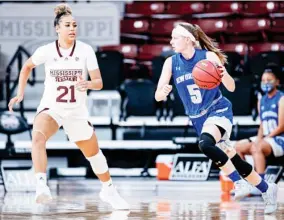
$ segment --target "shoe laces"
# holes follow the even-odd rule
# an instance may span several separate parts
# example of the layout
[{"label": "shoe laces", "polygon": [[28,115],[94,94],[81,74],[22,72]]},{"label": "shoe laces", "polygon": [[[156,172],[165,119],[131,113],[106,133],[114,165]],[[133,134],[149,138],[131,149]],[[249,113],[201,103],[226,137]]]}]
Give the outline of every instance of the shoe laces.
[{"label": "shoe laces", "polygon": [[266,205],[270,205],[273,204],[272,199],[273,199],[272,196],[268,195],[269,194],[268,190],[267,192],[263,193],[263,198]]},{"label": "shoe laces", "polygon": [[103,190],[104,191],[109,195],[114,196],[115,195],[119,195],[117,191],[115,186],[112,186],[108,187],[104,187]]},{"label": "shoe laces", "polygon": [[239,190],[246,186],[246,185],[247,184],[242,181],[236,181],[234,185],[236,190]]}]

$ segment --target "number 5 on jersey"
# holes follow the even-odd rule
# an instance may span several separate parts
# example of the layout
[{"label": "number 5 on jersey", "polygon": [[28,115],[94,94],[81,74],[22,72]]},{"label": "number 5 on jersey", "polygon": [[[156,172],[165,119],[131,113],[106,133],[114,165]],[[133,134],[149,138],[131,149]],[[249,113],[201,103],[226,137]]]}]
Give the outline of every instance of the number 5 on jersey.
[{"label": "number 5 on jersey", "polygon": [[[72,103],[76,102],[75,95],[75,86],[73,85],[69,87],[69,88],[65,86],[61,86],[57,87],[57,91],[62,91],[60,95],[56,98],[56,102],[67,103]],[[68,100],[65,96],[70,92],[71,93],[71,97],[69,101]]]},{"label": "number 5 on jersey", "polygon": [[192,103],[197,104],[201,103],[202,102],[202,98],[201,93],[198,86],[195,84],[191,84],[193,85],[188,85],[187,87],[189,94],[191,98]]}]

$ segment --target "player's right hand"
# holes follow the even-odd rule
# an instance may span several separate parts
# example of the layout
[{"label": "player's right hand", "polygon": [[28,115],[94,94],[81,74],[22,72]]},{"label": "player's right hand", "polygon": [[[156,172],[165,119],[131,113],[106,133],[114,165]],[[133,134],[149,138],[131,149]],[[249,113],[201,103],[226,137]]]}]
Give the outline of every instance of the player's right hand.
[{"label": "player's right hand", "polygon": [[19,103],[22,101],[24,96],[22,95],[18,95],[16,96],[10,100],[9,104],[8,105],[10,113],[11,112],[13,112],[13,108],[14,104]]},{"label": "player's right hand", "polygon": [[167,84],[163,86],[162,91],[165,96],[165,99],[171,91],[172,89],[172,85]]}]

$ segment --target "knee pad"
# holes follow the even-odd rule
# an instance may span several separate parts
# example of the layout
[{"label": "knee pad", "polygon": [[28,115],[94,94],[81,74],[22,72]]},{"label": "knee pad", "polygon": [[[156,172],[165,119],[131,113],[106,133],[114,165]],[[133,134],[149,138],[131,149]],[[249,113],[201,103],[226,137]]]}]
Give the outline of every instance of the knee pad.
[{"label": "knee pad", "polygon": [[239,173],[243,178],[246,178],[251,173],[253,169],[252,165],[251,165],[247,162],[241,159],[239,155],[237,153],[235,156],[231,158],[231,160],[233,164]]},{"label": "knee pad", "polygon": [[95,155],[91,157],[86,158],[90,163],[93,170],[95,174],[102,174],[107,172],[108,171],[108,167],[106,159],[104,155],[100,149],[99,152]]},{"label": "knee pad", "polygon": [[215,146],[216,144],[216,142],[214,138],[211,134],[207,133],[202,133],[200,137],[199,145],[199,149],[219,167],[221,167],[225,165],[229,158],[228,157],[222,150]]}]

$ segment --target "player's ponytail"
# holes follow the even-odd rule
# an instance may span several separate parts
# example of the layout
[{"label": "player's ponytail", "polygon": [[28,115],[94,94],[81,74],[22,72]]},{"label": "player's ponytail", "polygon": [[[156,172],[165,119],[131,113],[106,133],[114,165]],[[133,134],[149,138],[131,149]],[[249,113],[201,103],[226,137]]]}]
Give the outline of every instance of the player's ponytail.
[{"label": "player's ponytail", "polygon": [[72,15],[72,11],[69,5],[67,4],[59,4],[55,7],[54,11],[55,15],[54,24],[54,28],[57,25],[59,25],[60,20],[62,16],[67,15]]},{"label": "player's ponytail", "polygon": [[218,56],[222,63],[223,64],[227,63],[227,56],[217,47],[217,43],[212,39],[206,35],[203,31],[198,25],[194,24],[193,26],[195,27],[197,35],[197,38],[200,44],[201,48],[206,49],[213,52]]},{"label": "player's ponytail", "polygon": [[178,23],[178,24],[190,32],[194,37],[199,44],[200,45],[193,45],[196,47],[201,47],[201,49],[206,49],[206,50],[214,52],[218,56],[222,63],[223,64],[227,63],[227,56],[217,47],[217,43],[214,40],[207,36],[199,26],[195,24],[185,23]]}]

